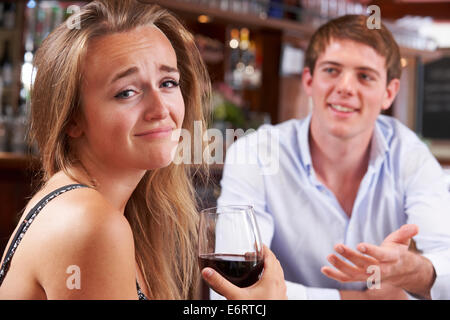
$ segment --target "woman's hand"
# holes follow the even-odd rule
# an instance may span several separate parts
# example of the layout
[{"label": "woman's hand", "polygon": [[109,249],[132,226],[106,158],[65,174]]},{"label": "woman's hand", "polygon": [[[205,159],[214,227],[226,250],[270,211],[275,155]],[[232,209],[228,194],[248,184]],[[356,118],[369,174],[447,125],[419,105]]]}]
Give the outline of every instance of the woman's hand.
[{"label": "woman's hand", "polygon": [[287,299],[286,290],[286,286],[284,278],[284,274],[280,264],[271,250],[264,245],[263,247],[264,263],[264,268],[262,276],[256,283],[249,287],[243,288],[239,288],[227,280],[214,270],[211,268],[204,268],[201,273],[204,279],[209,285],[213,289],[218,293],[230,300],[258,300],[269,299],[276,300]]}]

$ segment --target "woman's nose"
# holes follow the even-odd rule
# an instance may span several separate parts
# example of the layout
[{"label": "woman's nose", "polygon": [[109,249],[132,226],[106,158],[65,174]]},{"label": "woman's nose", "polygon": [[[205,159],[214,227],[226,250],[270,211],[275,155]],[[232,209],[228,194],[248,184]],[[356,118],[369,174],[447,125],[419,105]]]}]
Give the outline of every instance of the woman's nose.
[{"label": "woman's nose", "polygon": [[155,90],[151,90],[148,95],[145,102],[146,106],[144,115],[144,119],[147,121],[156,120],[160,120],[168,117],[169,113],[169,109],[167,103],[163,98],[160,93]]}]

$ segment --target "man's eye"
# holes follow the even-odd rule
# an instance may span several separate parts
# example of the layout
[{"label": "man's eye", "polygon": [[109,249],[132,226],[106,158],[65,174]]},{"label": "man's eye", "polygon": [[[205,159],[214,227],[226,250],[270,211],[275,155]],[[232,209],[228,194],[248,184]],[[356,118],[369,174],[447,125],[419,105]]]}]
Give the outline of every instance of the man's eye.
[{"label": "man's eye", "polygon": [[170,88],[177,87],[179,86],[179,82],[178,82],[174,80],[167,80],[169,81],[164,81],[161,86],[161,87],[166,88]]},{"label": "man's eye", "polygon": [[329,68],[325,68],[324,71],[329,74],[334,74],[338,71],[334,68],[330,67]]},{"label": "man's eye", "polygon": [[125,90],[118,93],[115,97],[116,98],[122,99],[126,99],[131,97],[135,95],[137,93],[133,90],[129,89],[127,90]]},{"label": "man's eye", "polygon": [[369,75],[364,73],[363,73],[361,75],[360,73],[360,78],[365,81],[370,81],[374,79]]}]

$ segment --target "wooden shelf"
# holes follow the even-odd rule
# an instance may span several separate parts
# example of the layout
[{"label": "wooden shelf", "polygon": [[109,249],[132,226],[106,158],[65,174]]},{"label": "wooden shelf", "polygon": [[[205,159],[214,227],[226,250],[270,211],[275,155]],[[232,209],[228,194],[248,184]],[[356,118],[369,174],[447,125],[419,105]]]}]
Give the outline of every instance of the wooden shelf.
[{"label": "wooden shelf", "polygon": [[0,169],[3,170],[7,169],[8,170],[15,170],[19,169],[22,170],[26,170],[31,169],[36,167],[38,163],[38,159],[33,156],[29,156],[22,154],[7,152],[0,152]]},{"label": "wooden shelf", "polygon": [[429,148],[433,155],[435,156],[442,166],[450,166],[450,141],[446,140],[431,140],[429,146]]},{"label": "wooden shelf", "polygon": [[[197,3],[194,5],[188,2],[176,0],[155,0],[151,2],[160,5],[170,10],[186,14],[195,15],[205,14],[213,18],[214,22],[234,23],[258,29],[270,29],[282,31],[289,36],[302,39],[309,39],[319,26],[286,19],[268,18],[261,17],[255,14],[234,12],[230,10],[223,10]],[[404,47],[400,47],[402,55],[411,56],[420,56],[430,60],[438,58],[442,55],[439,51],[434,51],[420,50]]]},{"label": "wooden shelf", "polygon": [[268,17],[264,18],[255,14],[232,12],[234,11],[225,11],[220,9],[207,6],[200,4],[193,4],[188,2],[172,0],[169,1],[165,0],[155,0],[151,2],[160,5],[170,10],[187,13],[194,15],[204,14],[213,18],[214,22],[221,21],[227,23],[235,23],[239,25],[243,25],[259,29],[271,29],[289,32],[290,33],[294,33],[300,37],[309,37],[314,33],[315,29],[313,26],[301,24],[302,23],[284,19],[277,19]]},{"label": "wooden shelf", "polygon": [[10,39],[16,35],[16,33],[15,29],[4,29],[0,28],[0,39]]}]

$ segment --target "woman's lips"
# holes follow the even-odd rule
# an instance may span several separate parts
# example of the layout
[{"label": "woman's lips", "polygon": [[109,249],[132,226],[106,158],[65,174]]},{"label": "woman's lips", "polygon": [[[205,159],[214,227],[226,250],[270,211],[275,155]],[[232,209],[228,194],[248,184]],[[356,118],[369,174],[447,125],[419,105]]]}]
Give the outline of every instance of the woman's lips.
[{"label": "woman's lips", "polygon": [[150,130],[148,130],[134,135],[137,137],[148,138],[146,139],[161,138],[171,136],[173,129],[172,127],[159,127],[161,128],[157,128]]}]

